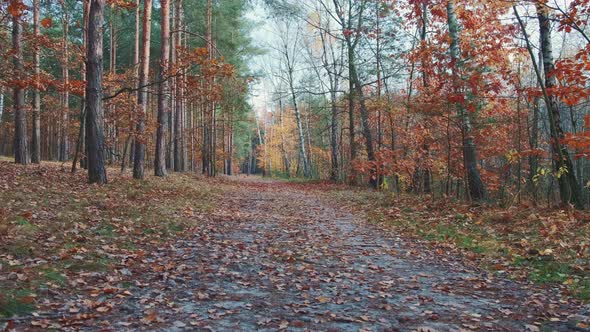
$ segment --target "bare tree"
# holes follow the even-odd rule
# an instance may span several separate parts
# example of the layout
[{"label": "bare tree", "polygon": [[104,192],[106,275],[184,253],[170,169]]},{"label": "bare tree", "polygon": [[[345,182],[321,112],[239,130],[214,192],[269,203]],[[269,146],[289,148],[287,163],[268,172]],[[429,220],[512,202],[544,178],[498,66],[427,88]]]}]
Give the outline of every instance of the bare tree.
[{"label": "bare tree", "polygon": [[297,100],[297,95],[295,89],[295,72],[298,61],[298,56],[297,51],[301,46],[300,42],[301,26],[298,24],[292,32],[291,22],[285,21],[283,24],[277,23],[280,28],[280,49],[276,50],[281,54],[282,60],[282,64],[284,65],[285,75],[284,79],[289,91],[292,106],[294,110],[297,125],[299,152],[299,158],[303,166],[303,172],[305,177],[311,177],[311,166],[307,157],[301,112]]}]

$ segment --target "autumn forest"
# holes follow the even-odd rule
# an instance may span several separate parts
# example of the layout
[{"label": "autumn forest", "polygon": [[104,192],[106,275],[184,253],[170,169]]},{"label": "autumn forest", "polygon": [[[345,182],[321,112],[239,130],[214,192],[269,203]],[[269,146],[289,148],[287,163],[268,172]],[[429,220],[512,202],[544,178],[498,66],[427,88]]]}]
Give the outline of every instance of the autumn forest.
[{"label": "autumn forest", "polygon": [[77,330],[133,331],[137,330],[446,331],[590,331],[590,0],[0,0],[0,207],[0,331]]}]

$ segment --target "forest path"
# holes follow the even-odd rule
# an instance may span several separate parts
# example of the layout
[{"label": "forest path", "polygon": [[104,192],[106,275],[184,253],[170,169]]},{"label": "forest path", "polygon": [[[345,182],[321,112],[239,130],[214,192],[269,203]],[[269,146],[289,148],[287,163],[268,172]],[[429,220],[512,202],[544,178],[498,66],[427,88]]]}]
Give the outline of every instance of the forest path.
[{"label": "forest path", "polygon": [[129,288],[130,296],[113,299],[116,304],[103,317],[84,321],[72,329],[143,330],[179,331],[184,330],[242,331],[261,330],[318,331],[538,331],[541,325],[550,330],[571,331],[573,327],[567,320],[572,308],[561,307],[551,294],[532,290],[526,285],[494,277],[463,264],[459,258],[441,255],[425,245],[387,234],[362,218],[328,203],[303,186],[271,181],[242,178],[238,180],[222,180],[219,185],[225,195],[222,206],[190,234],[169,246],[145,255],[142,262],[128,272],[133,283]]},{"label": "forest path", "polygon": [[[141,297],[156,299],[155,310],[164,323],[158,327],[164,330],[201,327],[216,330],[322,330],[345,331],[373,330],[378,331],[406,331],[423,327],[439,331],[466,330],[501,330],[522,331],[534,328],[533,324],[568,313],[566,308],[551,307],[547,298],[511,281],[496,279],[464,265],[457,259],[438,255],[424,246],[386,235],[374,226],[348,212],[331,206],[300,186],[256,179],[243,179],[224,184],[225,200],[223,208],[189,240],[178,241],[175,246],[158,252],[155,259],[171,260],[175,266],[164,284],[161,271],[145,275],[146,283],[163,284],[161,288],[146,288]],[[567,324],[551,323],[556,330],[570,330]],[[128,315],[120,319],[133,324],[140,323]],[[138,312],[132,305],[129,313]]]}]

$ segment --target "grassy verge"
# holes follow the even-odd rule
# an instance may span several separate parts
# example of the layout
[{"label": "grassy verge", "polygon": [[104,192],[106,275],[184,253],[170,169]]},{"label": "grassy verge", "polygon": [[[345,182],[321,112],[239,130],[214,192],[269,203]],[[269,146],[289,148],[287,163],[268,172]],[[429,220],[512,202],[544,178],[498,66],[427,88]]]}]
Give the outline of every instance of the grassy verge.
[{"label": "grassy verge", "polygon": [[428,197],[420,197],[409,195],[397,195],[359,190],[335,190],[329,195],[340,202],[346,202],[355,209],[363,211],[371,220],[396,233],[429,241],[437,246],[438,250],[458,250],[482,267],[500,275],[516,278],[526,278],[537,283],[561,287],[566,295],[586,301],[590,301],[590,222],[587,214],[575,211],[522,208],[501,209],[493,206],[476,207],[450,200],[434,200]]},{"label": "grassy verge", "polygon": [[110,183],[103,186],[87,185],[84,171],[72,174],[68,171],[68,167],[55,163],[22,167],[0,159],[0,224],[0,316],[21,315],[33,310],[49,292],[77,292],[91,273],[105,273],[126,267],[121,257],[134,257],[159,246],[172,239],[182,235],[193,226],[202,221],[203,217],[213,209],[214,198],[220,192],[206,181],[200,181],[188,174],[176,174],[166,178],[151,177],[144,181],[136,181],[113,170],[109,175]]}]

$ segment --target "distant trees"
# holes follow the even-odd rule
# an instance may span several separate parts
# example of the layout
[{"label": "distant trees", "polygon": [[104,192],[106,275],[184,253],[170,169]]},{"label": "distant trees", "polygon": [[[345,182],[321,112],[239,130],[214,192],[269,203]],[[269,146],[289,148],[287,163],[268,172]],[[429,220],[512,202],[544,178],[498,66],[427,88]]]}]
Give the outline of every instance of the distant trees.
[{"label": "distant trees", "polygon": [[[0,68],[11,74],[0,81],[3,100],[0,122],[0,151],[14,156],[17,163],[72,159],[88,169],[90,182],[106,182],[106,166],[133,163],[133,178],[144,179],[147,168],[154,167],[154,175],[164,176],[171,171],[198,171],[206,175],[232,174],[237,170],[328,179],[372,186],[376,189],[461,197],[474,201],[496,199],[508,204],[529,200],[534,204],[557,201],[581,208],[589,204],[587,185],[590,150],[590,114],[586,106],[590,103],[588,72],[590,41],[587,32],[589,0],[567,3],[544,1],[407,0],[394,2],[379,0],[264,0],[280,30],[268,57],[265,70],[272,75],[271,91],[266,92],[266,108],[253,116],[248,100],[252,77],[246,60],[258,51],[251,44],[244,15],[250,5],[232,0],[90,1],[61,0],[57,2],[11,0],[3,2],[0,34],[12,37],[12,46],[1,51]],[[107,24],[101,25],[107,3]],[[157,22],[150,20],[155,7]],[[100,39],[106,36],[110,42],[103,45]],[[151,40],[152,28],[159,33]],[[551,43],[561,37],[564,43]]]},{"label": "distant trees", "polygon": [[[585,190],[590,142],[587,128],[590,117],[585,106],[590,100],[589,82],[582,73],[588,62],[587,10],[590,4],[587,0],[568,3],[546,1],[518,2],[433,0],[419,1],[312,0],[301,2],[286,0],[266,0],[270,13],[284,20],[303,22],[301,41],[291,40],[287,48],[307,51],[308,58],[298,57],[301,69],[292,76],[295,94],[285,105],[274,105],[273,115],[266,116],[261,127],[267,129],[264,151],[267,160],[260,165],[282,169],[300,154],[280,142],[301,136],[297,127],[285,128],[285,123],[297,123],[296,107],[312,120],[309,127],[303,127],[311,162],[310,166],[318,177],[368,183],[384,190],[404,191],[462,197],[475,201],[497,199],[507,204],[529,200],[537,204],[543,195],[551,202],[555,201],[552,188],[559,188],[560,202],[580,207],[588,205],[589,193]],[[505,19],[514,6],[535,13],[539,21]],[[563,42],[560,48],[561,59],[554,59],[550,25],[553,21]],[[522,43],[521,33],[528,24],[537,23],[540,38]],[[530,52],[531,62],[524,59],[527,47],[532,50],[539,47],[540,53]],[[275,85],[275,95],[286,88]],[[537,66],[538,76],[534,71],[536,61],[544,65]],[[281,31],[278,42],[288,33]],[[345,54],[343,62],[335,54]],[[279,129],[282,135],[272,135]],[[344,71],[337,70],[340,62]]]},{"label": "distant trees", "polygon": [[[73,172],[78,165],[88,169],[90,182],[106,183],[106,166],[119,164],[124,172],[128,162],[133,164],[133,176],[139,180],[145,177],[145,168],[153,165],[155,175],[164,176],[170,170],[180,171],[206,169],[206,175],[215,176],[222,162],[224,173],[232,174],[233,161],[243,149],[234,150],[235,132],[250,126],[247,117],[248,74],[246,60],[255,49],[249,45],[248,28],[244,15],[248,5],[229,0],[203,2],[192,0],[162,1],[155,4],[161,11],[156,24],[151,20],[152,0],[90,1],[61,0],[55,3],[33,0],[31,9],[23,0],[12,0],[2,3],[0,10],[10,21],[0,20],[0,34],[12,34],[12,47],[1,52],[9,61],[0,62],[0,67],[12,72],[0,82],[2,94],[12,88],[13,98],[2,99],[13,111],[0,113],[0,150],[14,155],[17,162],[25,164],[30,160],[37,163],[42,159],[65,161],[73,156]],[[155,44],[159,46],[156,52],[158,66],[151,62],[150,52]],[[191,21],[184,22],[184,6],[188,6]],[[150,39],[152,26],[159,30],[159,38]],[[209,151],[203,167],[200,163],[204,147]],[[135,44],[135,48],[117,47],[122,43]],[[227,86],[232,86],[233,94],[223,93]],[[72,110],[79,106],[80,117],[73,115]],[[218,17],[224,17],[223,24],[215,25]],[[136,34],[125,34],[120,32],[136,30]],[[106,36],[110,42],[103,44],[102,39]],[[104,10],[109,14],[105,23]],[[109,70],[103,73],[105,64]],[[217,154],[219,147],[223,153]]]}]

